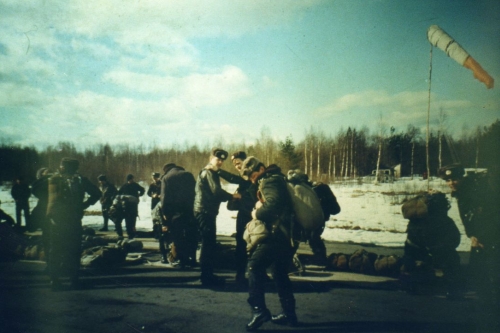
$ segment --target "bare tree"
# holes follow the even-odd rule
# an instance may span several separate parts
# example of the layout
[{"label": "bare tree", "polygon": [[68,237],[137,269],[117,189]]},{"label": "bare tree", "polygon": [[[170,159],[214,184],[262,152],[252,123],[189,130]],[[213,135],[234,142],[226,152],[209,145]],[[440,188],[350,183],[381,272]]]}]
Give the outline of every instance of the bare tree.
[{"label": "bare tree", "polygon": [[419,129],[412,125],[408,125],[407,130],[407,134],[411,142],[411,161],[410,163],[411,167],[410,176],[411,174],[411,179],[413,179],[414,173],[414,165],[415,147],[415,143],[420,135],[420,129]]},{"label": "bare tree", "polygon": [[447,118],[448,118],[447,114],[442,107],[439,109],[438,122],[438,147],[439,145],[438,152],[438,168],[442,168],[442,137],[447,135],[447,130],[446,126]]},{"label": "bare tree", "polygon": [[381,113],[378,121],[377,123],[378,135],[377,133],[378,148],[378,155],[376,167],[376,172],[375,177],[374,184],[378,184],[379,172],[379,170],[381,159],[383,142],[387,131],[387,128],[382,116],[382,114]]}]

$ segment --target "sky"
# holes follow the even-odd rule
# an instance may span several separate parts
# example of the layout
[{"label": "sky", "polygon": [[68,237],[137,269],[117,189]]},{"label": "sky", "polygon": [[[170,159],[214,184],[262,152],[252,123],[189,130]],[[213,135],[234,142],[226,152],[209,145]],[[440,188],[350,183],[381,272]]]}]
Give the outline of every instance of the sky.
[{"label": "sky", "polygon": [[333,136],[346,127],[368,128],[372,134],[384,127],[404,131],[410,124],[425,130],[429,98],[429,76],[431,48],[426,35],[429,25],[437,24],[457,41],[497,82],[497,87],[489,89],[473,78],[472,72],[458,64],[437,48],[433,48],[430,105],[431,128],[437,128],[440,109],[447,115],[445,126],[453,135],[491,124],[500,117],[500,2],[496,0],[362,0],[282,0],[126,1],[110,0],[34,1],[0,0],[0,143],[43,147],[65,141],[84,147],[100,144],[157,145],[163,147],[186,143],[202,145],[255,142],[265,127],[277,141],[290,136],[298,143],[311,129]]}]

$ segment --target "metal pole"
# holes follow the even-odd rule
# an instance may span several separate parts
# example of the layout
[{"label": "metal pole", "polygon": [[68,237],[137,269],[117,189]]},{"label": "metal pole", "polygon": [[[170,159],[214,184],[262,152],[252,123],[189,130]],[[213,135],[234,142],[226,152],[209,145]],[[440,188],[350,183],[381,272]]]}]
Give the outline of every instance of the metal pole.
[{"label": "metal pole", "polygon": [[426,140],[426,155],[427,177],[427,185],[429,191],[430,189],[430,172],[429,143],[430,131],[429,127],[430,121],[430,114],[431,88],[432,66],[432,62],[433,46],[434,45],[430,44],[430,63],[429,68],[428,89],[428,100],[427,119]]}]

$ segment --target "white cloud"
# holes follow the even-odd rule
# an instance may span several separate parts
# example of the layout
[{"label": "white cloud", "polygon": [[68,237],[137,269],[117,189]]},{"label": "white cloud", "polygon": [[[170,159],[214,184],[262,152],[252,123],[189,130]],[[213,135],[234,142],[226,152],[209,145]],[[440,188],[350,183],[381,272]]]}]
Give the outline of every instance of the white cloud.
[{"label": "white cloud", "polygon": [[315,0],[296,1],[292,0],[279,1],[265,0],[238,0],[228,1],[208,0],[204,1],[188,0],[178,1],[154,0],[133,2],[120,0],[52,1],[6,1],[2,3],[8,15],[2,19],[6,25],[12,25],[21,31],[26,31],[30,26],[53,27],[57,30],[85,35],[94,38],[100,36],[112,36],[123,43],[167,43],[175,40],[196,37],[209,37],[234,36],[258,30],[262,28],[292,22],[304,10],[321,1]]},{"label": "white cloud", "polygon": [[[315,110],[314,114],[321,118],[329,117],[341,114],[348,111],[358,111],[356,110],[370,111],[376,113],[394,114],[408,119],[409,118],[421,115],[426,112],[428,101],[428,92],[424,91],[410,92],[412,91],[406,91],[391,95],[387,92],[383,90],[376,91],[374,90],[367,91],[345,95],[335,100],[331,103]],[[466,100],[442,100],[434,94],[431,94],[432,109],[438,109],[441,107],[448,109],[467,108],[472,104]]]},{"label": "white cloud", "polygon": [[242,70],[233,66],[228,66],[218,71],[211,73],[195,73],[182,77],[163,76],[144,74],[140,74],[127,71],[119,71],[111,72],[105,75],[103,79],[130,90],[145,93],[156,94],[171,97],[191,108],[208,107],[223,105],[251,95],[251,91],[249,87],[248,78]]}]

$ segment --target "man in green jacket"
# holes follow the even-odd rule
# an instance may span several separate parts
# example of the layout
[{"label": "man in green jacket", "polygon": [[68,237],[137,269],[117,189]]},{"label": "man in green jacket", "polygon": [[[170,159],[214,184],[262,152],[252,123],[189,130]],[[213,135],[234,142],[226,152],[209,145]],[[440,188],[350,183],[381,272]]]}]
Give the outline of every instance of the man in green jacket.
[{"label": "man in green jacket", "polygon": [[[270,320],[274,323],[293,326],[297,326],[297,317],[295,311],[295,300],[292,289],[292,285],[288,275],[288,269],[291,263],[295,250],[297,235],[293,235],[293,223],[292,216],[293,208],[291,198],[288,191],[285,177],[278,166],[272,165],[266,168],[258,159],[252,156],[247,158],[243,163],[241,173],[244,178],[248,179],[254,184],[258,184],[257,196],[259,200],[256,205],[256,209],[252,213],[253,218],[264,223],[270,235],[252,249],[248,260],[249,292],[248,302],[252,309],[252,318],[246,326],[247,331],[253,331],[260,327],[263,323]],[[272,275],[277,288],[278,294],[282,308],[282,313],[272,317],[266,306],[265,297],[266,269],[273,265]]]}]

